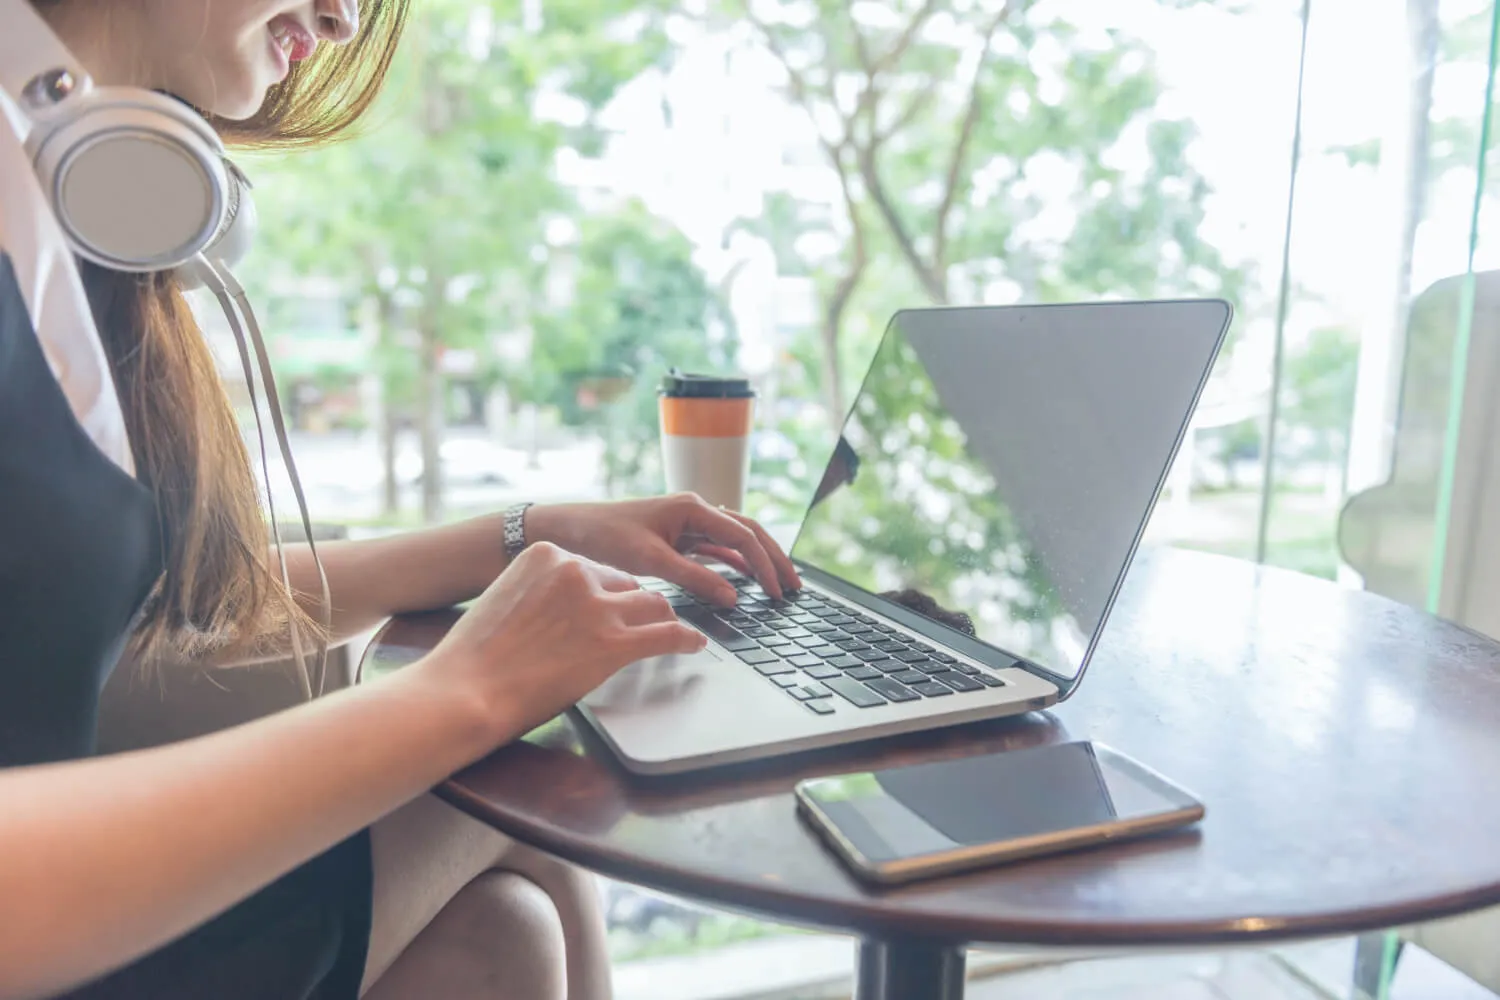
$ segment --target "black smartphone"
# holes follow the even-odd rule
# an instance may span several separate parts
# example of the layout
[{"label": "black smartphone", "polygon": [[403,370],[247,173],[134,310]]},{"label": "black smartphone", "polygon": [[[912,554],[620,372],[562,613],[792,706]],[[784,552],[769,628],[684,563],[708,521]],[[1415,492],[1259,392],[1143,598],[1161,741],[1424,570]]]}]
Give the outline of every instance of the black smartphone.
[{"label": "black smartphone", "polygon": [[1099,744],[1087,740],[894,769],[804,780],[795,787],[800,811],[859,878],[892,884],[1124,839],[1192,824],[1203,817],[1206,809],[1193,795],[1136,761]]}]

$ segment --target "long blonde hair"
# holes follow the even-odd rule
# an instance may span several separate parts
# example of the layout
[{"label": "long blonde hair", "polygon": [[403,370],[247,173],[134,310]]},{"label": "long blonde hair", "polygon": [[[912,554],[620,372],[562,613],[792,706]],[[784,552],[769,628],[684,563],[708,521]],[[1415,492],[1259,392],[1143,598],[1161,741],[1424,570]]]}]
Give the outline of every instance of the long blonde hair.
[{"label": "long blonde hair", "polygon": [[[138,472],[156,496],[164,541],[164,571],[149,597],[131,651],[145,663],[164,656],[195,660],[211,653],[256,655],[289,625],[311,631],[316,628],[282,586],[269,560],[270,538],[246,448],[211,353],[176,280],[169,274],[133,275],[85,265],[84,272],[118,390]],[[361,0],[360,35],[344,46],[323,45],[270,91],[258,114],[243,122],[209,118],[229,146],[283,150],[311,146],[345,135],[376,99],[401,35],[411,0]],[[60,0],[34,0],[42,7]]]}]

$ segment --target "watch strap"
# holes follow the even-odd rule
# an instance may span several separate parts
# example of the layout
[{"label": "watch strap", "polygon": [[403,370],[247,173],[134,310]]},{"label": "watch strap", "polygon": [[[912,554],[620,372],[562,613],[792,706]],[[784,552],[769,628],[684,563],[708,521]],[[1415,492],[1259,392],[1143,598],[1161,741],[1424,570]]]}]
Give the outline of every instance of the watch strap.
[{"label": "watch strap", "polygon": [[529,502],[524,502],[507,509],[503,517],[503,536],[506,558],[513,560],[526,548],[525,517],[526,512],[533,504]]}]

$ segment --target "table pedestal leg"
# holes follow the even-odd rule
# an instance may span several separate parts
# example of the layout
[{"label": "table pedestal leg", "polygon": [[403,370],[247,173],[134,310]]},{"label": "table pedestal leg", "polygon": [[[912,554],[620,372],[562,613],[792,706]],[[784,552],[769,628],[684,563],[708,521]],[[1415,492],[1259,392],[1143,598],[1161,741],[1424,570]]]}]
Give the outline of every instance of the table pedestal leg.
[{"label": "table pedestal leg", "polygon": [[854,1000],[962,1000],[965,981],[965,952],[961,946],[923,942],[892,942],[862,939],[859,945]]}]

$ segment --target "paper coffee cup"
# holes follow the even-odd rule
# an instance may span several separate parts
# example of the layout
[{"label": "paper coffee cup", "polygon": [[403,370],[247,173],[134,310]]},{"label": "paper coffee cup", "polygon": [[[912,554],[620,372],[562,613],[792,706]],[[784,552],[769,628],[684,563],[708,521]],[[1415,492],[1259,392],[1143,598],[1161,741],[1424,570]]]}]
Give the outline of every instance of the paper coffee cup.
[{"label": "paper coffee cup", "polygon": [[695,492],[711,503],[737,512],[743,508],[750,456],[749,439],[753,423],[755,392],[744,377],[688,374],[673,370],[664,378],[659,393],[662,451],[667,492]]}]

